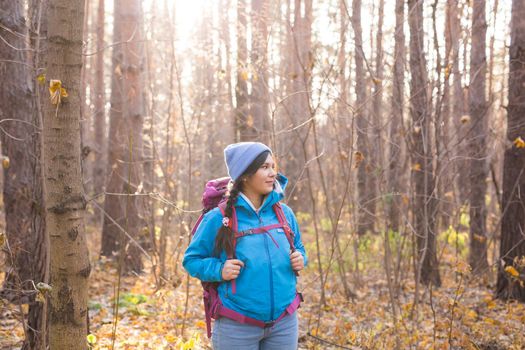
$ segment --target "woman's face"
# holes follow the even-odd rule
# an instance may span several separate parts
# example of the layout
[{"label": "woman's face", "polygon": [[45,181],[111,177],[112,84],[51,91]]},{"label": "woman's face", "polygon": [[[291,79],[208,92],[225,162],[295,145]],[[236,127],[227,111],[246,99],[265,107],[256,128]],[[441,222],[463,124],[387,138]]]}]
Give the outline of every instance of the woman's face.
[{"label": "woman's face", "polygon": [[244,190],[256,194],[265,195],[269,193],[273,190],[276,179],[277,172],[276,171],[276,165],[271,154],[269,154],[267,158],[263,164],[259,168],[256,173],[247,177],[244,183]]}]

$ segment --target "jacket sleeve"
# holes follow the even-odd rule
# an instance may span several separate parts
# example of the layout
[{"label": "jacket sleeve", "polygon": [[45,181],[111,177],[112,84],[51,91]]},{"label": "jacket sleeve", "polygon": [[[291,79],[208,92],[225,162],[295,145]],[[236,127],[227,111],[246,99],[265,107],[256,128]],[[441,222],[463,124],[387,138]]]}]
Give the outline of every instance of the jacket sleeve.
[{"label": "jacket sleeve", "polygon": [[294,234],[294,241],[295,249],[300,252],[303,256],[304,260],[304,265],[306,268],[308,261],[306,251],[301,239],[301,234],[297,220],[294,213],[291,208],[286,205],[282,205],[284,211],[287,218],[289,224]]},{"label": "jacket sleeve", "polygon": [[183,266],[190,275],[206,282],[217,282],[222,281],[222,269],[224,262],[214,254],[215,239],[221,224],[221,219],[217,212],[211,211],[205,215],[189,245],[185,252],[183,260]]}]

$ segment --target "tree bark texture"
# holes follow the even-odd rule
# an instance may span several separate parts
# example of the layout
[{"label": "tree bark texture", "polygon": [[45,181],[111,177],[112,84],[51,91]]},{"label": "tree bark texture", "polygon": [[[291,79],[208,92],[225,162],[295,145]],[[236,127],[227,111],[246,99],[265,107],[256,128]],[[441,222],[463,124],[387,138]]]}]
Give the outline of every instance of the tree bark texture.
[{"label": "tree bark texture", "polygon": [[[108,149],[107,185],[104,209],[105,213],[102,236],[101,254],[105,256],[112,256],[114,251],[124,255],[124,272],[130,271],[141,272],[143,267],[141,257],[140,248],[136,245],[141,241],[140,235],[144,234],[145,222],[141,215],[143,211],[143,197],[135,195],[139,192],[143,173],[142,165],[143,157],[142,145],[144,109],[142,86],[142,75],[144,54],[143,50],[141,22],[142,16],[141,2],[137,0],[129,1],[119,0],[114,3],[115,7],[114,42],[124,42],[119,49],[114,48],[113,57],[113,67],[110,121],[110,135]],[[128,235],[124,234],[124,229]]]},{"label": "tree bark texture", "polygon": [[251,62],[253,69],[252,85],[253,89],[251,94],[250,103],[251,116],[253,117],[258,136],[258,140],[267,144],[270,139],[270,131],[269,114],[268,106],[269,102],[268,79],[268,20],[270,2],[261,0],[252,0],[251,16],[252,40]]},{"label": "tree bark texture", "polygon": [[248,90],[249,68],[247,42],[247,0],[237,0],[237,70],[236,93],[236,111],[237,141],[255,141],[257,138],[257,131],[254,124],[254,118],[250,115]]},{"label": "tree bark texture", "polygon": [[425,284],[432,284],[439,287],[441,283],[438,267],[436,248],[435,218],[436,214],[437,202],[435,195],[435,181],[433,171],[431,143],[430,121],[431,117],[429,99],[427,92],[428,85],[427,66],[424,52],[423,9],[422,2],[418,0],[408,0],[409,14],[408,18],[410,31],[410,70],[411,74],[410,89],[412,123],[411,138],[412,180],[414,187],[414,197],[412,203],[412,211],[414,218],[414,227],[416,238],[417,252],[416,277]]},{"label": "tree bark texture", "polygon": [[[105,164],[106,125],[105,114],[105,96],[104,73],[104,44],[105,0],[98,0],[98,4],[96,22],[96,48],[97,52],[95,56],[94,96],[94,130],[95,148],[94,150],[95,160],[93,164],[93,186],[95,195],[102,193],[104,188],[105,174],[104,168]],[[100,219],[102,219],[98,210],[95,212],[99,213]]]},{"label": "tree bark texture", "polygon": [[396,0],[395,14],[394,53],[393,79],[392,86],[391,112],[390,125],[390,143],[388,157],[388,167],[389,173],[387,181],[388,192],[391,194],[391,198],[388,202],[388,216],[389,228],[395,232],[399,232],[401,207],[402,203],[400,196],[403,191],[401,187],[401,154],[403,141],[401,136],[404,111],[403,112],[404,100],[404,76],[406,53],[405,46],[404,19],[404,0]]},{"label": "tree bark texture", "polygon": [[355,116],[357,131],[357,148],[359,153],[356,157],[361,160],[359,164],[357,177],[358,207],[357,230],[358,234],[363,235],[373,226],[374,218],[367,210],[369,206],[368,201],[372,199],[368,196],[370,192],[368,187],[369,183],[367,179],[369,175],[367,172],[370,154],[367,130],[371,130],[367,112],[367,88],[365,78],[364,56],[362,35],[361,14],[361,0],[353,0],[352,5],[352,16],[351,20],[354,33],[355,61],[355,92],[356,96],[355,107]]},{"label": "tree bark texture", "polygon": [[486,223],[487,211],[485,203],[485,197],[487,190],[488,165],[487,156],[487,142],[488,106],[486,98],[486,73],[487,69],[486,54],[486,33],[487,25],[485,17],[485,0],[478,0],[473,2],[472,33],[470,68],[469,104],[472,127],[469,134],[470,158],[470,181],[471,185],[470,200],[470,240],[469,263],[474,272],[487,272],[488,267],[486,237]]},{"label": "tree bark texture", "polygon": [[[278,153],[294,190],[289,199],[289,203],[298,211],[308,211],[308,204],[301,200],[297,194],[306,191],[304,179],[299,178],[305,175],[304,167],[308,159],[308,140],[312,123],[308,122],[311,117],[310,102],[311,77],[313,65],[313,58],[311,50],[312,40],[312,0],[294,0],[293,15],[290,8],[287,7],[287,19],[291,33],[287,38],[286,60],[287,60],[285,79],[286,85],[286,95],[282,104],[284,111],[283,119],[286,121],[284,127],[290,131],[280,135],[286,139],[282,141],[283,146]],[[293,16],[293,23],[290,22],[290,16]]]},{"label": "tree bark texture", "polygon": [[2,297],[15,303],[29,303],[26,338],[23,345],[24,349],[40,349],[45,343],[43,327],[43,304],[35,300],[34,285],[40,282],[46,282],[47,250],[44,222],[40,164],[40,144],[41,140],[40,123],[37,117],[34,81],[28,68],[30,58],[27,54],[25,37],[26,25],[21,1],[2,1],[0,3],[0,38],[0,70],[2,78],[0,89],[0,105],[7,107],[0,109],[0,118],[3,130],[0,134],[2,145],[2,155],[7,158],[4,170],[3,198],[5,211],[6,233],[8,244],[4,248],[7,258],[8,270],[0,293]]},{"label": "tree bark texture", "polygon": [[497,290],[497,296],[502,299],[515,299],[525,302],[525,288],[520,284],[519,280],[505,271],[503,267],[512,266],[520,273],[519,279],[524,280],[525,270],[525,262],[523,258],[525,254],[525,242],[523,235],[525,228],[525,200],[522,195],[525,191],[525,149],[512,143],[519,137],[524,138],[525,132],[525,87],[523,83],[525,79],[525,3],[520,0],[514,0],[512,4],[511,27],[511,41],[509,51],[509,75],[507,121],[507,139],[509,143],[504,155],[503,176],[502,216],[501,227],[500,258],[505,264],[498,269]]},{"label": "tree bark texture", "polygon": [[68,349],[86,349],[88,280],[91,269],[86,245],[84,221],[86,202],[83,192],[80,153],[80,136],[81,84],[80,80],[82,63],[82,26],[84,14],[84,0],[55,0],[49,2],[47,13],[43,14],[48,20],[48,45],[44,60],[47,80],[58,79],[69,94],[57,104],[52,104],[49,99],[43,99],[44,123],[43,132],[44,179],[46,198],[46,225],[50,243],[50,283],[52,287],[50,298],[50,314],[49,347],[55,350]]}]

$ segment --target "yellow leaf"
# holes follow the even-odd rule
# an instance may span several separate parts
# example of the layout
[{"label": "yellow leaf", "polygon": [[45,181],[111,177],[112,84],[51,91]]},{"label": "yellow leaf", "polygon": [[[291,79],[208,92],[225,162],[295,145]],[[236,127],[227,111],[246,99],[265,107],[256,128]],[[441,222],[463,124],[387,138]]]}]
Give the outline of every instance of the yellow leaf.
[{"label": "yellow leaf", "polygon": [[88,334],[86,338],[88,343],[91,345],[92,345],[96,344],[97,340],[97,337],[93,334]]},{"label": "yellow leaf", "polygon": [[476,241],[483,243],[486,242],[487,238],[484,236],[476,234],[474,234],[473,237]]},{"label": "yellow leaf", "polygon": [[496,306],[496,302],[493,300],[488,300],[490,301],[486,301],[487,306],[488,307],[486,308],[490,310],[495,308]]},{"label": "yellow leaf", "polygon": [[165,340],[169,343],[174,343],[177,339],[177,337],[171,334],[168,334],[164,336]]},{"label": "yellow leaf", "polygon": [[468,310],[470,311],[467,311],[466,315],[470,320],[474,320],[476,319],[478,315],[476,311],[472,310]]},{"label": "yellow leaf", "polygon": [[196,326],[199,328],[205,329],[206,327],[206,323],[204,321],[200,320],[196,322]]},{"label": "yellow leaf", "polygon": [[35,298],[36,301],[43,304],[44,302],[45,304],[45,297],[43,293],[42,292],[38,292]]},{"label": "yellow leaf", "polygon": [[248,115],[246,119],[246,126],[249,128],[253,127],[254,123],[254,119],[252,115]]},{"label": "yellow leaf", "polygon": [[8,169],[10,165],[10,159],[6,156],[5,155],[2,159],[2,166],[4,169]]},{"label": "yellow leaf", "polygon": [[1,247],[5,244],[6,240],[6,236],[5,233],[1,232],[0,233],[0,247]]},{"label": "yellow leaf", "polygon": [[416,163],[412,166],[412,170],[417,171],[421,171],[421,165],[420,163]]},{"label": "yellow leaf", "polygon": [[376,78],[372,78],[374,84],[376,85],[380,85],[382,81],[381,79]]},{"label": "yellow leaf", "polygon": [[486,323],[494,325],[498,325],[496,324],[500,323],[496,320],[492,318],[488,317],[487,317],[484,319],[485,323]]},{"label": "yellow leaf", "polygon": [[447,79],[449,77],[451,70],[451,66],[450,64],[448,65],[444,68],[445,79]]},{"label": "yellow leaf", "polygon": [[64,98],[69,96],[65,88],[62,87],[62,84],[60,80],[58,80],[52,79],[51,81],[50,79],[50,84],[49,89],[51,102],[53,105],[57,105],[61,103],[61,98],[64,97]]},{"label": "yellow leaf", "polygon": [[456,271],[460,274],[464,275],[468,275],[471,271],[471,267],[470,266],[467,262],[463,260],[459,260],[456,265]]},{"label": "yellow leaf", "polygon": [[45,74],[43,73],[37,76],[37,81],[38,81],[40,85],[44,85],[45,83]]},{"label": "yellow leaf", "polygon": [[248,79],[248,72],[246,70],[242,70],[240,73],[241,78],[245,81],[249,80]]},{"label": "yellow leaf", "polygon": [[354,154],[354,168],[358,168],[359,167],[361,163],[365,158],[362,152],[359,151],[355,151]]},{"label": "yellow leaf", "polygon": [[505,272],[506,272],[510,275],[517,278],[520,274],[519,273],[514,267],[509,265],[510,266],[505,267]]},{"label": "yellow leaf", "polygon": [[516,147],[517,148],[525,148],[525,142],[519,135],[514,141],[513,143]]},{"label": "yellow leaf", "polygon": [[348,331],[348,339],[352,345],[353,344],[357,342],[356,341],[357,337],[355,332],[354,331],[350,331],[349,333]]},{"label": "yellow leaf", "polygon": [[462,124],[466,124],[466,123],[470,122],[471,118],[469,115],[463,115],[460,120]]}]

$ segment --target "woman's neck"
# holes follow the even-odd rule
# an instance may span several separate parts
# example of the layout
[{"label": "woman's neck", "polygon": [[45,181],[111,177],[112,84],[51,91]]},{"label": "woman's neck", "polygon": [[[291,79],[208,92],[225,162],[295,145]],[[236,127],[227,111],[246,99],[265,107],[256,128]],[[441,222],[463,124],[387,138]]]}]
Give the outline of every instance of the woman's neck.
[{"label": "woman's neck", "polygon": [[264,196],[260,194],[244,190],[241,192],[248,198],[255,208],[257,210],[260,208],[263,202]]}]

